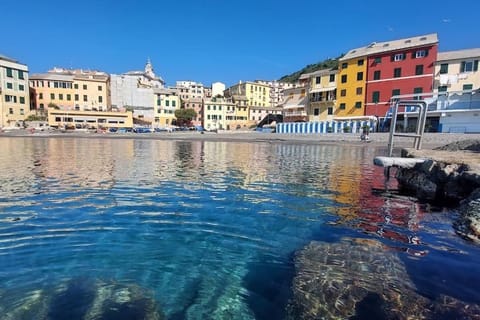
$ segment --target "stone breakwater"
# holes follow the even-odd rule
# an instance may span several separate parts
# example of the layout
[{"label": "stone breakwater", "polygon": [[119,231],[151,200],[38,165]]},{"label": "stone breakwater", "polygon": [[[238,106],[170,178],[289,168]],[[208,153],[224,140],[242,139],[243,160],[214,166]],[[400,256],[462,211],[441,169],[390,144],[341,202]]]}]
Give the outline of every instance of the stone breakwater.
[{"label": "stone breakwater", "polygon": [[396,175],[400,188],[408,193],[412,193],[421,200],[457,208],[461,216],[454,224],[457,233],[463,237],[480,243],[480,140],[466,140],[449,144],[435,150],[424,150],[402,149],[402,157],[425,158],[425,162],[417,164],[412,168],[398,168]]}]

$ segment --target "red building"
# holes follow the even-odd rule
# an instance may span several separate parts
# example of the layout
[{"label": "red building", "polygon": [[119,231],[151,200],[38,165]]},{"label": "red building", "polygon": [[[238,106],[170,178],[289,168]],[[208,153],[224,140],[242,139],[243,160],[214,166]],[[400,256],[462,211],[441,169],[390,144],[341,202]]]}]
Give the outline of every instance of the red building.
[{"label": "red building", "polygon": [[415,98],[415,94],[428,93],[433,92],[435,62],[437,58],[438,42],[437,34],[426,35],[380,43],[373,43],[365,48],[367,55],[367,74],[365,96],[365,115],[375,115],[379,117],[385,116],[391,104],[391,96],[404,95],[406,99],[410,99]]}]

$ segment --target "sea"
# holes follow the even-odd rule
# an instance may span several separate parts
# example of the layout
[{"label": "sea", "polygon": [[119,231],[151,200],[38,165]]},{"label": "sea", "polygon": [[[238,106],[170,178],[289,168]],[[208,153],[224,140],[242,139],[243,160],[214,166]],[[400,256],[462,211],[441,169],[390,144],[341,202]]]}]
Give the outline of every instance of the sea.
[{"label": "sea", "polygon": [[0,319],[145,319],[151,311],[152,318],[181,319],[284,319],[294,296],[292,283],[297,274],[296,255],[311,242],[335,244],[346,239],[361,239],[379,242],[397,255],[407,273],[403,280],[413,284],[417,293],[428,298],[447,296],[468,304],[480,304],[480,247],[458,236],[452,226],[459,214],[452,208],[436,207],[399,192],[394,178],[386,180],[382,169],[373,165],[375,155],[385,155],[386,149],[367,145],[331,145],[264,141],[260,142],[180,141],[171,140],[58,137],[0,137]]}]

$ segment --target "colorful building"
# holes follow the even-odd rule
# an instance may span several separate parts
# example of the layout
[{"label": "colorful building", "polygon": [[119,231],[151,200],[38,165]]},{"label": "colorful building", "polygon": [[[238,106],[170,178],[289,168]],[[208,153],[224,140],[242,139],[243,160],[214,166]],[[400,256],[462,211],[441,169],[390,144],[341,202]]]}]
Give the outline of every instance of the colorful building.
[{"label": "colorful building", "polygon": [[333,120],[334,114],[337,90],[336,89],[336,82],[338,71],[330,69],[324,69],[309,74],[308,107],[307,109],[308,121],[319,121],[326,120],[328,121]]},{"label": "colorful building", "polygon": [[0,55],[0,128],[5,127],[23,127],[23,121],[31,114],[30,109],[29,78],[27,65],[22,64],[13,59]]},{"label": "colorful building", "polygon": [[34,109],[41,112],[53,105],[62,110],[91,111],[106,111],[110,110],[110,78],[108,74],[98,71],[70,70],[58,68],[54,68],[47,73],[41,74],[33,74],[30,78],[30,82],[32,105]]},{"label": "colorful building", "polygon": [[241,96],[245,97],[249,114],[249,121],[252,123],[257,123],[259,122],[258,118],[267,114],[280,112],[278,108],[275,109],[271,103],[270,96],[270,85],[264,82],[244,82],[240,81],[239,83],[225,90],[225,97],[230,98],[234,96]]},{"label": "colorful building", "polygon": [[158,128],[159,127],[167,127],[175,123],[175,110],[180,109],[181,103],[180,97],[177,95],[177,91],[173,89],[162,89],[154,89],[154,99],[155,97],[154,106],[154,119],[153,126]]},{"label": "colorful building", "polygon": [[203,125],[205,129],[210,130],[229,130],[233,129],[232,126],[234,126],[236,122],[235,113],[235,105],[233,102],[221,97],[212,97],[214,98],[204,100],[204,116],[203,114],[204,121]]},{"label": "colorful building", "polygon": [[434,92],[439,93],[443,93],[455,91],[463,91],[476,90],[480,88],[480,73],[478,69],[478,66],[480,58],[480,48],[474,48],[476,49],[471,49],[443,52],[439,52],[437,60],[435,64],[435,75]]},{"label": "colorful building", "polygon": [[366,62],[368,67],[367,80],[367,87],[365,93],[366,108],[365,109],[365,115],[384,117],[390,108],[392,96],[396,96],[409,95],[416,98],[415,94],[419,95],[433,91],[435,62],[437,58],[438,39],[437,34],[429,34],[420,36],[386,42],[373,43],[368,46],[351,51],[348,56],[360,55],[367,58]]},{"label": "colorful building", "polygon": [[365,97],[367,74],[367,54],[364,50],[354,49],[347,53],[346,55],[339,59],[339,67],[337,79],[336,106],[333,112],[335,117],[341,118],[344,117],[348,117],[363,116],[365,113]]}]

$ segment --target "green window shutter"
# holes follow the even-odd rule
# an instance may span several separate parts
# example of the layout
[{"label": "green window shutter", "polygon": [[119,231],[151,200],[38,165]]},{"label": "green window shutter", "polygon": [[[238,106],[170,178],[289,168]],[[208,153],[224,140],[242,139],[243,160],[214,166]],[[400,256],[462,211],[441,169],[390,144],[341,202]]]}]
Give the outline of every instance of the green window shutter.
[{"label": "green window shutter", "polygon": [[462,61],[461,65],[461,69],[460,72],[464,72],[466,63],[464,62],[466,61]]},{"label": "green window shutter", "polygon": [[478,71],[478,63],[479,61],[478,60],[474,60],[474,65],[473,69],[474,71]]},{"label": "green window shutter", "polygon": [[429,53],[429,51],[427,48],[425,51],[425,57],[427,57]]}]

